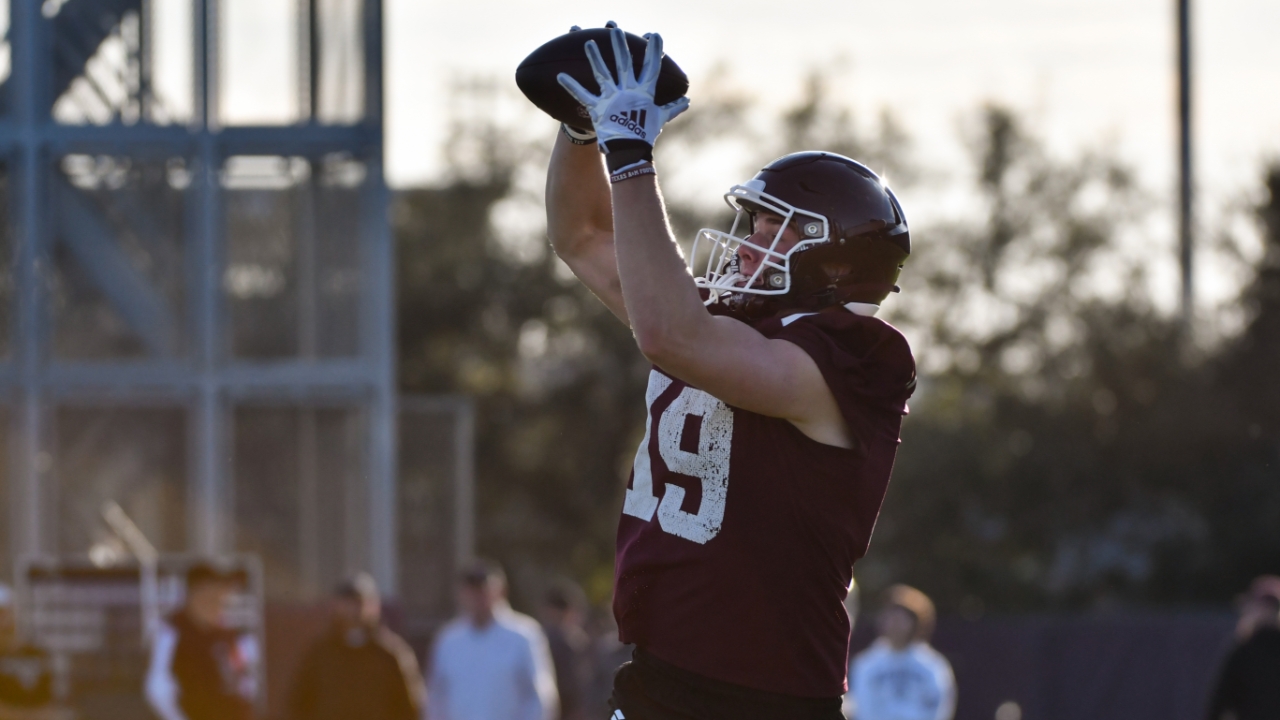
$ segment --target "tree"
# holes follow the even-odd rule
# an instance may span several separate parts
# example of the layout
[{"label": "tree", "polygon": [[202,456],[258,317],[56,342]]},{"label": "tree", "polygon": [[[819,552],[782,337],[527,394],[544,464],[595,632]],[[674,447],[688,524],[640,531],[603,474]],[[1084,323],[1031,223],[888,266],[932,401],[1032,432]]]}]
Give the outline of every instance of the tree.
[{"label": "tree", "polygon": [[1259,378],[1276,351],[1265,324],[1275,322],[1265,265],[1251,293],[1258,317],[1240,342],[1209,350],[1206,359],[1187,363],[1177,323],[1152,306],[1143,276],[1142,255],[1126,260],[1123,240],[1143,219],[1143,200],[1124,169],[1096,153],[1065,163],[1050,160],[1007,109],[987,108],[975,159],[976,179],[988,211],[983,221],[935,229],[923,257],[904,274],[906,290],[920,293],[901,315],[904,325],[922,334],[925,372],[922,394],[904,428],[904,445],[870,556],[858,573],[870,589],[900,578],[931,590],[944,608],[1015,610],[1222,601],[1280,554],[1273,529],[1280,518],[1274,471],[1242,444],[1249,426],[1238,402],[1261,388],[1232,387],[1216,379],[1220,358],[1254,367],[1227,376]]}]

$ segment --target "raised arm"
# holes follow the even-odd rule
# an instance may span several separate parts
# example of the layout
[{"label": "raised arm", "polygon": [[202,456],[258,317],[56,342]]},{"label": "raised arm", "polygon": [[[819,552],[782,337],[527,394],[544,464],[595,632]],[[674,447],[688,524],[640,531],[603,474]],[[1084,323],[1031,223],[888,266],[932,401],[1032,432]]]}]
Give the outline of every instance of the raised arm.
[{"label": "raised arm", "polygon": [[622,294],[615,254],[610,190],[602,155],[595,144],[576,145],[561,131],[556,141],[548,170],[546,190],[547,231],[553,249],[583,283],[624,323],[628,323],[628,317]]},{"label": "raised arm", "polygon": [[[784,340],[770,340],[745,323],[725,317],[713,317],[706,311],[672,236],[652,164],[652,145],[665,123],[689,106],[686,98],[659,107],[653,99],[662,55],[662,40],[657,34],[649,36],[643,69],[637,79],[622,32],[615,30],[612,41],[619,81],[613,80],[594,41],[584,47],[602,92],[596,96],[566,74],[559,75],[560,83],[589,110],[595,129],[609,151],[607,159],[616,242],[615,252],[624,304],[641,353],[665,371],[735,407],[788,420],[807,436],[827,444],[850,448],[851,440],[839,409],[817,365],[803,349]],[[638,118],[638,122],[626,123],[619,119]]]}]

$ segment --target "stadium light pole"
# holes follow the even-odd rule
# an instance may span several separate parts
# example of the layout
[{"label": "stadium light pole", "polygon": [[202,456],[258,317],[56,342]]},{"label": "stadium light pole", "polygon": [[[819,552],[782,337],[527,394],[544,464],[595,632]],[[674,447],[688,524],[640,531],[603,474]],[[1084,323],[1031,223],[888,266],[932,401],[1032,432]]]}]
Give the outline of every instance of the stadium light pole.
[{"label": "stadium light pole", "polygon": [[1184,329],[1189,330],[1193,315],[1193,197],[1191,119],[1191,73],[1190,0],[1176,0],[1178,5],[1179,123],[1179,152],[1180,156],[1179,199],[1179,254],[1181,274],[1181,310]]}]

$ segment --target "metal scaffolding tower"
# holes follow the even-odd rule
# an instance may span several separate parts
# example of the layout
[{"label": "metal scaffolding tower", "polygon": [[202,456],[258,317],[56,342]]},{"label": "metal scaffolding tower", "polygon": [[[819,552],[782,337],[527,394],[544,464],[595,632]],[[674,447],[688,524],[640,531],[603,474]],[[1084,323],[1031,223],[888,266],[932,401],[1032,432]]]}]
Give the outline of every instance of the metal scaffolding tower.
[{"label": "metal scaffolding tower", "polygon": [[[243,0],[11,0],[7,33],[0,35],[0,267],[9,281],[0,284],[0,424],[7,435],[8,517],[0,548],[6,572],[19,557],[88,552],[102,537],[92,518],[107,499],[121,504],[162,551],[210,553],[255,552],[263,557],[268,597],[310,600],[346,572],[368,568],[391,593],[397,586],[396,418],[392,250],[383,170],[381,0],[300,0],[276,26],[227,22],[228,14],[266,6]],[[244,76],[280,75],[291,85],[283,114],[261,123],[219,102],[231,71]],[[255,65],[244,53],[278,45],[289,49],[285,66]],[[260,94],[278,107],[281,95],[268,87]],[[244,28],[275,34],[265,42]],[[237,94],[253,83],[236,80]]]}]

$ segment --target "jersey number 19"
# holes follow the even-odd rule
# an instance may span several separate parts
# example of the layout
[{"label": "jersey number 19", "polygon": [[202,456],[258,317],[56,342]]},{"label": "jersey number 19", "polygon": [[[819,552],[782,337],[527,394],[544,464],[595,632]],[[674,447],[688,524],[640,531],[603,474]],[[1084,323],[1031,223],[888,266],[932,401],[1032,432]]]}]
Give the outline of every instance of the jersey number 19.
[{"label": "jersey number 19", "polygon": [[[647,415],[645,433],[636,454],[632,487],[627,489],[623,513],[651,522],[656,509],[659,524],[665,532],[703,545],[720,532],[725,510],[733,429],[733,413],[723,402],[703,391],[686,386],[654,423],[653,406],[660,395],[673,384],[671,379],[655,370],[650,375],[646,396]],[[661,500],[654,494],[650,452],[651,436],[656,430],[659,456],[669,472],[696,478],[701,482],[701,502],[696,514],[682,510],[686,489],[667,482]],[[683,450],[681,441],[688,416],[699,416],[701,420],[696,453]]]}]

